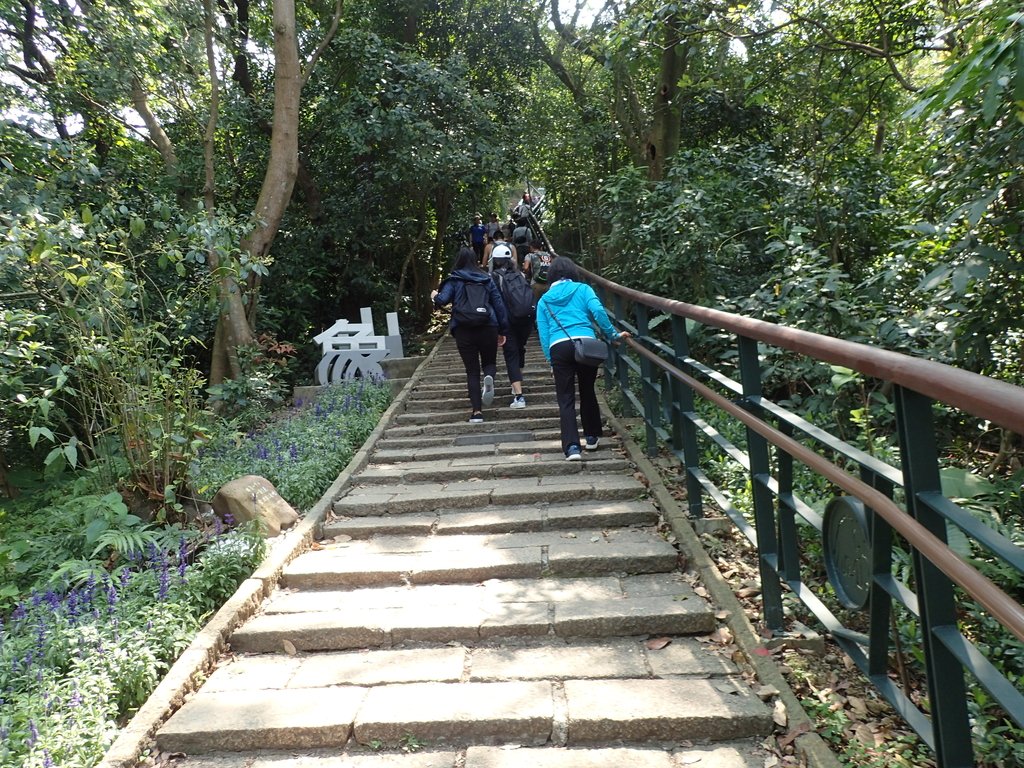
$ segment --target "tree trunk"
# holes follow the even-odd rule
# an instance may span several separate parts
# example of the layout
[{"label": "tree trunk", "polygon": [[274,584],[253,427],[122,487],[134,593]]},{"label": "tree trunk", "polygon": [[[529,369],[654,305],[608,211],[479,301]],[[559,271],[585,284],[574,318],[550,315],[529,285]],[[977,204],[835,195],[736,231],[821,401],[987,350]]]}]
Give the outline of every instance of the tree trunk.
[{"label": "tree trunk", "polygon": [[[242,240],[240,249],[249,254],[251,264],[261,263],[269,252],[292,194],[297,173],[299,108],[303,77],[299,61],[295,21],[295,0],[275,0],[273,7],[274,46],[275,58],[274,105],[270,153],[267,170],[254,212],[255,226]],[[251,283],[248,298],[249,304],[245,322],[247,336],[251,341],[253,333],[251,325],[254,321],[258,302],[258,275]],[[245,343],[236,338],[232,340],[237,343]]]},{"label": "tree trunk", "polygon": [[681,108],[678,102],[678,84],[683,72],[685,59],[683,46],[681,42],[681,19],[676,13],[666,19],[664,27],[664,40],[659,73],[659,79],[652,116],[652,124],[646,148],[646,157],[650,179],[659,180],[663,178],[667,160],[675,154],[679,147],[680,135]]},{"label": "tree trunk", "polygon": [[[207,262],[217,276],[220,308],[215,336],[209,384],[220,384],[226,376],[237,377],[241,375],[235,351],[239,345],[251,343],[254,337],[247,322],[240,287],[231,269],[222,268],[216,248],[210,243],[207,253]],[[210,113],[204,137],[204,160],[205,178],[203,200],[208,221],[212,224],[216,215],[215,164],[215,135],[219,112],[219,74],[217,70],[214,46],[214,19],[213,0],[205,0],[205,25],[207,61],[211,83]]]}]

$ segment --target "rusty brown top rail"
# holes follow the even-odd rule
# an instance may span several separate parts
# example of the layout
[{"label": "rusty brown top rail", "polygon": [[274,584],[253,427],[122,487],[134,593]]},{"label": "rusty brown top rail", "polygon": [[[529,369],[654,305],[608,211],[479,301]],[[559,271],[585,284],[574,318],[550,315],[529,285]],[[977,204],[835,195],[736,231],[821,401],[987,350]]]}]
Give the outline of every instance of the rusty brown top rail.
[{"label": "rusty brown top rail", "polygon": [[593,283],[636,302],[667,313],[691,319],[709,326],[761,341],[829,363],[840,365],[879,379],[890,381],[1020,434],[1024,434],[1024,388],[940,363],[802,330],[783,327],[772,323],[660,297],[622,286],[582,268],[583,275]]}]

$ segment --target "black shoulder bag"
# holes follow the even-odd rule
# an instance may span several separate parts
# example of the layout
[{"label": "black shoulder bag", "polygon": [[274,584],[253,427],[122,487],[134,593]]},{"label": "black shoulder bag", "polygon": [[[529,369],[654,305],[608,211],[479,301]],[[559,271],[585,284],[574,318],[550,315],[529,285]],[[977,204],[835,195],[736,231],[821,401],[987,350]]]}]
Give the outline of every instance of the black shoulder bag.
[{"label": "black shoulder bag", "polygon": [[[579,364],[597,367],[604,363],[608,356],[608,346],[605,341],[591,337],[580,337],[572,339],[575,361]],[[545,304],[548,313],[565,335],[569,337],[568,332],[560,322],[549,306]]]}]

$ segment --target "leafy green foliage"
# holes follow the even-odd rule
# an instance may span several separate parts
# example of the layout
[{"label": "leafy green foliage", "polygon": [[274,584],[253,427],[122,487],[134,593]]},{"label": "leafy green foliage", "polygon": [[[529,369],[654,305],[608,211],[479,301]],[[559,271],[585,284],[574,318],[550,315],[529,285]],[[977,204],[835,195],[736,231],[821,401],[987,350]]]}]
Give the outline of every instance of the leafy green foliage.
[{"label": "leafy green foliage", "polygon": [[115,737],[121,719],[144,702],[169,667],[191,640],[210,610],[222,604],[265,555],[265,541],[252,529],[219,534],[195,548],[184,538],[168,550],[151,544],[144,551],[135,553],[130,563],[112,573],[89,577],[73,588],[35,591],[15,607],[0,629],[0,764],[31,766],[94,766]]},{"label": "leafy green foliage", "polygon": [[391,397],[390,388],[384,383],[356,380],[325,387],[313,403],[299,408],[285,418],[276,420],[260,429],[241,434],[229,431],[213,441],[200,453],[194,468],[195,484],[200,495],[210,497],[225,483],[240,476],[254,474],[267,478],[288,502],[298,509],[307,509],[322,495],[377,424]]}]

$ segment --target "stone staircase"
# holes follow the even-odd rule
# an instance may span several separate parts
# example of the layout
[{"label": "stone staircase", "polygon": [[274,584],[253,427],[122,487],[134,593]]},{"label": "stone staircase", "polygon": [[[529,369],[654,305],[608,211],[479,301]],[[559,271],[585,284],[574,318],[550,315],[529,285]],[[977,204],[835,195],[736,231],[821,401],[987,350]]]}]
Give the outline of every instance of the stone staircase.
[{"label": "stone staircase", "polygon": [[680,570],[680,554],[661,534],[660,517],[613,436],[579,462],[565,462],[560,449],[553,385],[540,351],[530,348],[525,375],[528,409],[510,411],[507,381],[499,358],[498,395],[483,424],[469,424],[464,374],[452,340],[446,336],[413,380],[404,404],[375,446],[369,463],[335,501],[320,540],[286,567],[279,585],[257,614],[230,636],[231,653],[193,696],[158,730],[156,746],[185,768],[329,768],[681,768],[762,768],[766,760],[758,745],[773,730],[772,711],[706,637],[720,625],[715,610],[694,588],[695,577]]}]

